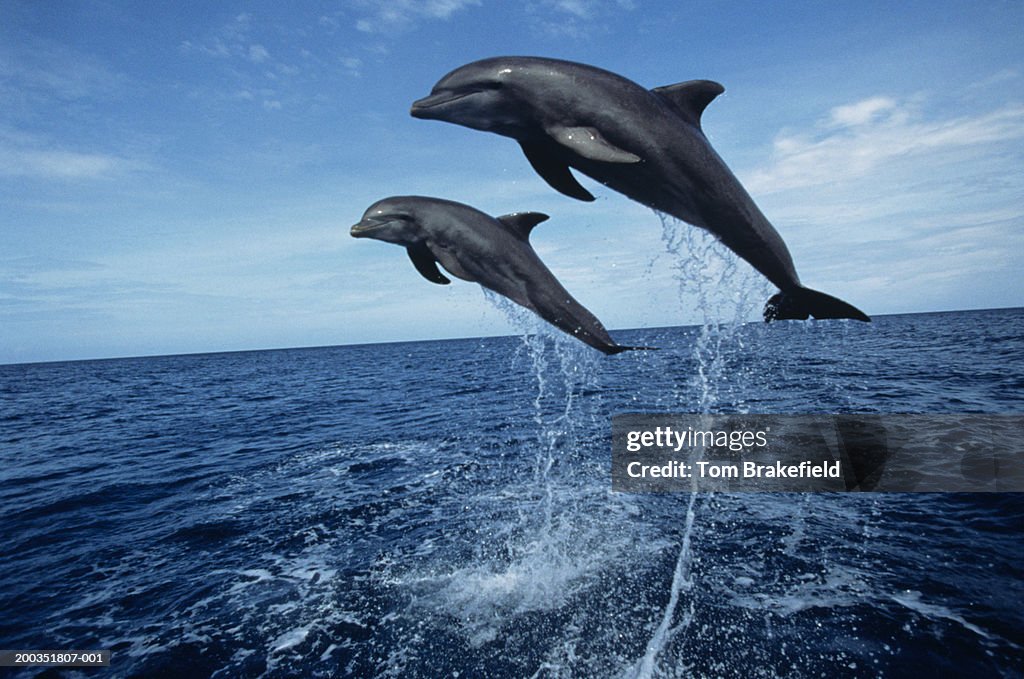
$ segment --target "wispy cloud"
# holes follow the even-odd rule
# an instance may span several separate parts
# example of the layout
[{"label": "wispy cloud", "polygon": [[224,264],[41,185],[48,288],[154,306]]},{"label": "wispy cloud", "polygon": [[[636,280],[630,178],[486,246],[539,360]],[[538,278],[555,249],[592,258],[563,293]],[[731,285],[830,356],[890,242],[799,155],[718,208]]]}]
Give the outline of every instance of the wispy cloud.
[{"label": "wispy cloud", "polygon": [[[183,41],[178,48],[184,54],[207,56],[224,62],[224,75],[234,81],[229,89],[234,92],[232,99],[254,101],[266,111],[279,111],[290,98],[282,95],[293,91],[292,82],[301,72],[300,68],[284,59],[273,49],[264,44],[263,39],[268,37],[255,17],[248,13],[241,13],[205,37]],[[294,50],[303,62],[308,62],[314,57],[307,49]],[[260,83],[272,83],[273,87],[260,86]]]},{"label": "wispy cloud", "polygon": [[342,57],[340,62],[344,71],[349,75],[355,77],[361,77],[363,63],[361,59],[356,57]]},{"label": "wispy cloud", "polygon": [[[27,37],[24,41],[0,44],[0,140],[0,176],[61,181],[91,180],[115,177],[143,168],[145,164],[125,156],[123,149],[132,144],[124,139],[97,142],[92,132],[97,125],[94,110],[111,104],[121,97],[128,79],[98,58],[48,39]],[[84,133],[61,139],[67,130],[78,130],[80,124],[85,124]],[[37,127],[43,127],[47,132],[31,132]]]},{"label": "wispy cloud", "polygon": [[635,9],[636,3],[631,0],[536,0],[527,6],[527,11],[532,17],[536,27],[542,32],[551,35],[578,38],[586,38],[596,33],[605,32],[612,18],[618,14]]},{"label": "wispy cloud", "polygon": [[[0,312],[31,305],[51,311],[59,309],[85,307],[112,315],[125,312],[118,308],[127,294],[143,302],[157,296],[178,304],[185,298],[217,297],[242,301],[277,299],[292,308],[296,299],[304,299],[338,274],[334,262],[340,253],[354,246],[350,239],[338,237],[340,229],[331,225],[296,232],[249,234],[217,238],[208,243],[171,243],[157,248],[114,255],[100,255],[92,260],[34,256],[0,259]],[[131,313],[155,323],[152,310],[140,303]],[[191,272],[187,277],[180,274],[186,269]],[[338,293],[336,284],[330,292]]]},{"label": "wispy cloud", "polygon": [[840,106],[833,108],[830,115],[830,127],[851,127],[864,125],[890,114],[897,106],[896,101],[890,98],[878,96],[866,99],[852,104]]},{"label": "wispy cloud", "polygon": [[24,151],[0,148],[0,175],[11,176],[28,176],[59,179],[91,179],[105,177],[129,168],[130,163],[124,159],[109,155],[80,153],[70,151],[50,150]]},{"label": "wispy cloud", "polygon": [[197,53],[219,58],[229,58],[234,57],[258,63],[266,61],[269,57],[269,53],[264,46],[254,42],[250,35],[252,28],[252,15],[245,13],[238,15],[230,22],[222,26],[210,37],[192,40],[185,40],[178,46],[181,51],[187,53]]},{"label": "wispy cloud", "polygon": [[[379,33],[411,30],[422,20],[447,20],[454,14],[467,8],[481,5],[480,0],[356,0],[351,3],[359,16],[355,25],[357,30],[367,33]],[[325,17],[321,21],[329,20]]]},{"label": "wispy cloud", "polygon": [[69,149],[50,142],[40,136],[9,128],[0,127],[0,177],[26,177],[56,180],[88,180],[114,177],[145,168],[145,163],[113,153]]},{"label": "wispy cloud", "polygon": [[250,61],[257,64],[265,62],[270,59],[270,55],[267,49],[263,46],[259,44],[253,44],[248,47],[248,57]]},{"label": "wispy cloud", "polygon": [[216,57],[231,57],[232,51],[224,42],[219,39],[213,39],[212,41],[206,42],[194,42],[191,40],[186,40],[179,44],[179,49],[183,52],[196,52]]},{"label": "wispy cloud", "polygon": [[774,140],[771,161],[751,171],[738,174],[787,241],[802,276],[811,286],[848,291],[850,299],[875,299],[887,312],[926,308],[968,308],[977,304],[970,291],[1000,300],[1008,297],[996,289],[1019,272],[1024,213],[1019,196],[1024,176],[1020,164],[1024,131],[1024,107],[1018,103],[991,104],[989,108],[969,113],[928,113],[928,99],[921,95],[902,98],[878,95],[828,109],[809,130],[780,132]]},{"label": "wispy cloud", "polygon": [[924,120],[914,106],[885,97],[873,97],[850,104],[834,107],[815,132],[801,133],[784,132],[775,138],[771,163],[753,172],[745,183],[754,193],[765,194],[797,188],[820,186],[865,175],[886,162],[953,150],[973,150],[985,145],[1024,138],[1024,105],[1010,105],[977,115],[934,120]]},{"label": "wispy cloud", "polygon": [[115,95],[123,86],[126,80],[124,75],[112,69],[101,60],[52,41],[34,38],[18,44],[4,44],[0,40],[0,98],[8,114],[21,105],[29,107],[94,98],[108,98]]},{"label": "wispy cloud", "polygon": [[980,90],[996,86],[1003,86],[1007,83],[1019,79],[1021,75],[1019,71],[1013,68],[1004,68],[989,76],[971,84],[969,88],[973,90]]}]

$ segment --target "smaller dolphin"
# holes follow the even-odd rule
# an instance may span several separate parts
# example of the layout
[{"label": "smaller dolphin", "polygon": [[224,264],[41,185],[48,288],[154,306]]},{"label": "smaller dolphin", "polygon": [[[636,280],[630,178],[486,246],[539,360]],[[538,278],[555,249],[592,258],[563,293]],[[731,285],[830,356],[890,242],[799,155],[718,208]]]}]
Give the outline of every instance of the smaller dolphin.
[{"label": "smaller dolphin", "polygon": [[532,212],[515,213],[494,218],[468,205],[442,199],[418,196],[395,196],[378,201],[367,209],[360,222],[351,228],[351,236],[358,238],[372,238],[404,246],[417,271],[430,282],[447,285],[451,281],[438,270],[437,262],[457,278],[477,283],[525,307],[564,332],[609,355],[629,350],[648,348],[617,345],[597,318],[570,295],[540,259],[529,243],[528,237],[533,227],[549,218],[546,214]]},{"label": "smaller dolphin", "polygon": [[414,117],[448,122],[516,139],[534,170],[557,191],[582,201],[595,199],[571,174],[571,167],[640,203],[707,230],[780,289],[765,306],[764,320],[846,318],[869,322],[870,317],[848,303],[802,285],[784,241],[713,148],[701,129],[701,115],[707,105],[725,90],[720,84],[705,80],[689,81],[649,90],[614,73],[579,63],[536,57],[497,57],[469,63],[444,76],[426,97],[412,103],[411,113]]}]

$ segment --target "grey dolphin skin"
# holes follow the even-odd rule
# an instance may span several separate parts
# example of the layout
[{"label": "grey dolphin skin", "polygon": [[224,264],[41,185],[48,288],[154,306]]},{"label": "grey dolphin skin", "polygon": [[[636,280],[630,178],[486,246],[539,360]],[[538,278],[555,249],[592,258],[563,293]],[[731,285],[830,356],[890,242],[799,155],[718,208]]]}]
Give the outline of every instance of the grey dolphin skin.
[{"label": "grey dolphin skin", "polygon": [[450,280],[437,269],[437,262],[457,278],[477,283],[520,304],[561,330],[606,354],[616,354],[627,350],[648,348],[617,345],[597,318],[570,295],[536,254],[528,240],[532,228],[549,217],[535,212],[514,213],[495,218],[467,205],[447,200],[418,196],[397,196],[383,199],[370,206],[359,223],[351,227],[351,236],[358,238],[371,238],[405,246],[415,268],[429,281],[439,284],[449,284]]},{"label": "grey dolphin skin", "polygon": [[846,302],[802,286],[785,243],[705,137],[700,120],[704,108],[725,89],[713,81],[694,80],[649,90],[614,73],[574,62],[534,57],[497,57],[466,64],[443,77],[428,96],[413,103],[411,113],[416,118],[445,121],[509,137],[518,141],[534,170],[555,189],[571,197],[587,201],[595,199],[572,175],[570,166],[638,202],[709,231],[780,289],[764,307],[765,320],[843,318],[871,321],[867,315]]}]

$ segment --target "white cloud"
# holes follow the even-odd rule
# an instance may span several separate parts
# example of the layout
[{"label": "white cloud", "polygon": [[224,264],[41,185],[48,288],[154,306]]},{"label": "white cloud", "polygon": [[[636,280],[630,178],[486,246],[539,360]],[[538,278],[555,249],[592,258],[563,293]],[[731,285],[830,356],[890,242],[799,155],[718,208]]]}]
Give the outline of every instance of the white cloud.
[{"label": "white cloud", "polygon": [[332,32],[336,31],[341,26],[337,16],[324,15],[318,18],[318,25],[327,29]]},{"label": "white cloud", "polygon": [[262,63],[268,60],[270,57],[268,50],[263,46],[259,44],[254,44],[249,46],[248,51],[248,56],[249,60],[255,63]]},{"label": "white cloud", "polygon": [[208,43],[195,43],[188,40],[184,41],[179,45],[179,49],[183,52],[190,52],[197,51],[209,56],[220,57],[230,57],[233,51],[219,39],[215,39]]},{"label": "white cloud", "polygon": [[883,114],[896,108],[896,103],[893,99],[886,97],[873,97],[853,104],[836,107],[832,109],[830,118],[831,126],[846,127],[862,125],[872,122]]},{"label": "white cloud", "polygon": [[1006,83],[1016,80],[1020,77],[1020,73],[1016,69],[1006,68],[995,73],[990,76],[972,84],[968,87],[975,90],[988,88],[996,86],[1003,87]]},{"label": "white cloud", "polygon": [[[288,46],[271,49],[255,38],[263,27],[251,14],[243,13],[221,26],[205,39],[183,42],[180,48],[182,52],[209,56],[224,61],[222,72],[225,82],[216,93],[198,91],[196,96],[207,96],[215,100],[223,99],[223,92],[231,92],[228,98],[238,101],[251,101],[267,110],[278,110],[283,106],[281,92],[289,93],[291,100],[301,98],[294,80],[301,74],[301,69],[282,60],[279,51],[286,51]],[[293,50],[308,63],[314,56],[307,49]],[[259,87],[261,83],[273,83],[274,88]]]},{"label": "white cloud", "polygon": [[244,60],[256,65],[272,65],[276,71],[266,70],[267,74],[275,72],[286,74],[296,71],[291,67],[275,62],[266,46],[253,40],[253,20],[251,15],[242,13],[231,22],[223,26],[206,40],[185,40],[180,45],[180,50],[185,53],[197,53],[218,58],[231,58]]},{"label": "white cloud", "polygon": [[1017,103],[995,104],[963,114],[925,114],[927,100],[874,96],[833,108],[822,115],[817,124],[799,132],[783,131],[776,136],[770,161],[753,171],[737,173],[786,241],[803,280],[810,286],[844,297],[871,312],[893,312],[928,309],[971,308],[983,304],[1016,303],[1004,286],[1019,277],[1024,229],[1024,207],[1019,202],[1024,179],[1024,105]]},{"label": "white cloud", "polygon": [[343,67],[347,74],[356,77],[360,77],[363,63],[362,60],[356,57],[345,57],[340,60]]},{"label": "white cloud", "polygon": [[913,108],[884,97],[874,97],[833,109],[822,126],[824,133],[783,133],[775,138],[771,164],[749,174],[745,184],[754,194],[765,194],[792,189],[825,185],[862,176],[887,163],[947,151],[974,151],[984,145],[1024,138],[1024,105],[1009,105],[983,114],[936,120],[922,120]]},{"label": "white cloud", "polygon": [[555,2],[551,3],[554,9],[561,11],[580,18],[589,18],[592,3],[589,3],[584,0],[558,0]]},{"label": "white cloud", "polygon": [[413,29],[420,20],[447,20],[455,13],[468,7],[481,5],[480,0],[357,0],[354,5],[362,15],[355,23],[356,30],[367,33],[380,33],[392,31],[404,31]]},{"label": "white cloud", "polygon": [[22,176],[46,179],[71,180],[103,178],[137,168],[138,164],[117,156],[104,154],[85,153],[63,150],[33,149],[22,149],[0,146],[0,176]]},{"label": "white cloud", "polygon": [[9,107],[13,101],[28,97],[45,100],[54,98],[67,101],[106,96],[116,92],[124,83],[125,77],[109,68],[105,63],[91,56],[47,40],[31,40],[20,44],[0,45],[0,99]]},{"label": "white cloud", "polygon": [[606,31],[609,22],[614,20],[614,16],[622,11],[629,11],[635,8],[635,3],[630,0],[537,0],[527,6],[527,11],[532,14],[536,26],[543,32],[551,35],[578,38],[585,38],[596,32]]}]

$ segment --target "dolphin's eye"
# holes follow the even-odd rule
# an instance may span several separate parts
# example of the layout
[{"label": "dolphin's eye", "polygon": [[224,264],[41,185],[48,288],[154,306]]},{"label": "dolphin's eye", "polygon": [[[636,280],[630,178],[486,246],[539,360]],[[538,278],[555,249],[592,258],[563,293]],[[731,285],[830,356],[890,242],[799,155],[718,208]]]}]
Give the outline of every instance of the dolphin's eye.
[{"label": "dolphin's eye", "polygon": [[392,209],[384,207],[373,210],[372,215],[373,218],[381,220],[396,220],[400,219],[405,220],[409,220],[409,215],[405,213],[397,212]]}]

